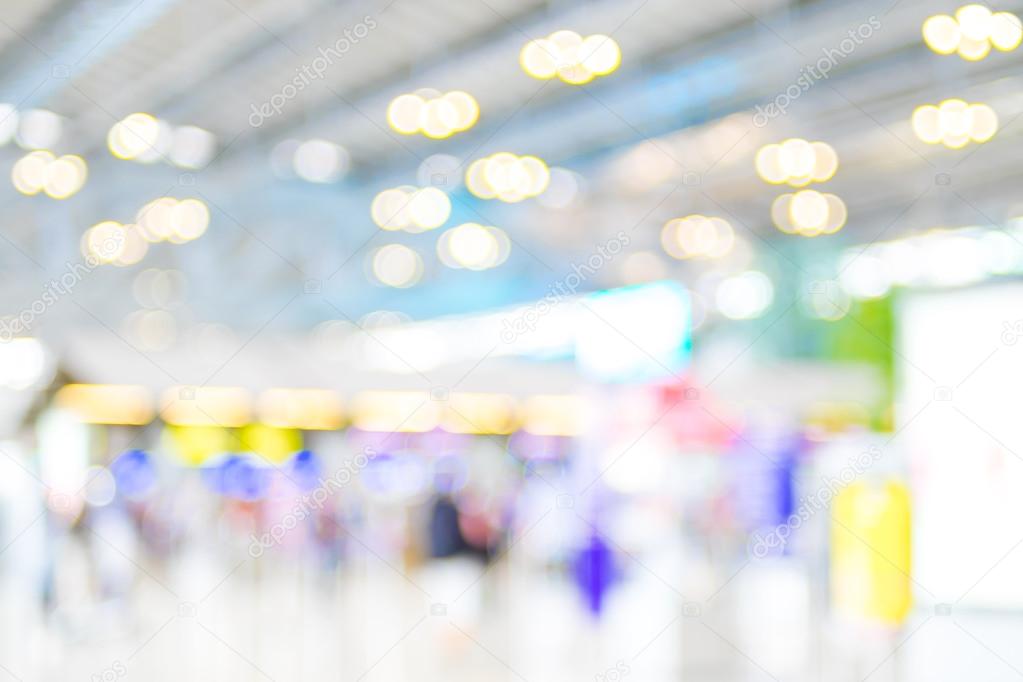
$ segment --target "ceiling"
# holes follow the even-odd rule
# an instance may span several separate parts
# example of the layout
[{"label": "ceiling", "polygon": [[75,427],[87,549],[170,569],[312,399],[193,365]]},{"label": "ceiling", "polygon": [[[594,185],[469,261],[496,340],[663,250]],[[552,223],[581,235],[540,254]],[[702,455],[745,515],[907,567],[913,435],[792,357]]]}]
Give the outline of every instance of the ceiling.
[{"label": "ceiling", "polygon": [[[133,279],[145,268],[176,269],[188,285],[170,311],[180,329],[219,324],[244,338],[268,328],[305,332],[327,320],[357,321],[372,311],[391,310],[418,319],[497,307],[542,297],[552,284],[619,230],[631,235],[630,250],[659,252],[659,229],[668,218],[698,212],[728,218],[746,246],[734,268],[759,258],[802,269],[850,245],[940,226],[997,224],[1016,214],[1023,93],[1019,51],[972,63],[931,53],[920,41],[920,25],[931,13],[954,10],[959,3],[936,0],[686,0],[300,0],[39,0],[0,7],[0,98],[22,110],[45,107],[66,118],[56,152],[81,154],[90,164],[86,188],[66,202],[19,195],[8,181],[0,183],[2,312],[13,315],[40,298],[48,283],[80,259],[79,236],[100,220],[130,221],[142,204],[161,195],[201,197],[212,209],[211,228],[202,238],[184,245],[157,244],[137,266],[97,268],[34,322],[40,335],[60,338],[74,328],[119,338],[139,304],[132,292]],[[482,272],[447,270],[433,254],[438,231],[414,235],[381,231],[370,221],[369,204],[381,189],[415,182],[418,165],[435,153],[451,154],[464,165],[496,150],[536,155],[584,178],[583,199],[556,211],[529,201],[513,205],[480,200],[454,187],[452,225],[470,220],[502,227],[512,240],[512,255],[502,267]],[[782,235],[770,225],[769,207],[780,191],[756,179],[752,159],[759,146],[794,136],[830,142],[842,159],[838,175],[827,186],[849,204],[850,224],[838,235],[814,241]],[[105,148],[110,125],[135,111],[147,111],[176,125],[197,125],[216,134],[218,145],[213,163],[198,172],[117,160]],[[531,79],[521,71],[516,58],[525,41],[563,28],[613,35],[625,55],[621,69],[584,87]],[[478,98],[482,118],[472,130],[443,141],[401,136],[388,129],[384,113],[393,96],[423,87],[466,90]],[[913,107],[955,96],[992,104],[1002,121],[996,142],[955,152],[916,141],[908,123]],[[347,149],[352,170],[338,183],[320,185],[275,175],[271,153],[282,140],[324,138]],[[399,290],[376,286],[366,274],[366,256],[387,241],[403,242],[423,253],[426,273],[418,287]],[[798,94],[786,113],[758,127],[754,109],[785,93],[803,71],[866,24],[871,34],[835,61],[832,73]],[[345,36],[344,46],[316,79],[254,127],[252,113]],[[690,282],[709,266],[671,261],[661,253],[663,273]],[[585,283],[586,289],[622,284],[622,262],[614,262]],[[0,162],[8,168],[25,152],[11,144],[0,150]],[[1006,0],[998,9],[1020,10],[1023,2]]]}]

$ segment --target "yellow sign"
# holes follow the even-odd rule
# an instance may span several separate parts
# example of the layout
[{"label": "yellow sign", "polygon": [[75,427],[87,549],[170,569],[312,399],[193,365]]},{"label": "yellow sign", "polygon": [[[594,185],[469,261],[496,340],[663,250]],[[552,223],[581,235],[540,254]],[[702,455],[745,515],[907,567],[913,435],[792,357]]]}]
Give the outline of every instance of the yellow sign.
[{"label": "yellow sign", "polygon": [[832,513],[831,544],[831,592],[835,609],[846,615],[870,619],[890,624],[900,624],[911,609],[911,526],[910,497],[906,486],[895,481],[889,481],[879,486],[861,482],[853,483],[839,493],[834,502]]}]

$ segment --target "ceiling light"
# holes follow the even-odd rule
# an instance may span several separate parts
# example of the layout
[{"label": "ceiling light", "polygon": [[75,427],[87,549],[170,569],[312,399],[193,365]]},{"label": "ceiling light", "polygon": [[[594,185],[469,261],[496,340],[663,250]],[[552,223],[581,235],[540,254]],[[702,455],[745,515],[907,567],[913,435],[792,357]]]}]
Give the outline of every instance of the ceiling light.
[{"label": "ceiling light", "polygon": [[778,144],[768,144],[760,149],[755,158],[755,168],[759,177],[766,182],[772,184],[789,184],[796,187],[803,187],[813,183],[827,182],[837,173],[839,162],[837,154],[831,146],[822,142],[809,142],[803,139],[793,138]]},{"label": "ceiling light", "polygon": [[474,97],[464,91],[454,91],[444,94],[424,89],[412,94],[399,95],[390,104],[387,111],[387,120],[392,129],[403,135],[413,135],[419,133],[434,139],[442,139],[469,129],[475,125],[478,120],[480,111],[478,103]]},{"label": "ceiling light", "polygon": [[944,100],[939,106],[929,105],[918,106],[911,117],[911,124],[915,135],[922,141],[928,144],[942,144],[951,149],[960,149],[971,142],[984,143],[992,139],[998,130],[999,124],[997,115],[991,107],[982,103],[970,104],[960,99]]},{"label": "ceiling light", "polygon": [[1017,16],[1009,12],[993,12],[982,4],[969,4],[958,9],[954,16],[936,15],[929,17],[923,24],[922,33],[926,45],[936,53],[946,55],[957,53],[965,60],[978,61],[987,57],[993,47],[1001,51],[1014,51],[1023,41],[1023,24]]},{"label": "ceiling light", "polygon": [[506,152],[500,152],[473,162],[467,170],[465,180],[466,186],[472,194],[483,199],[498,199],[507,203],[516,203],[542,194],[550,186],[551,174],[545,162],[534,156],[519,156]]},{"label": "ceiling light", "polygon": [[520,52],[520,66],[531,77],[541,80],[547,80],[557,77],[567,84],[580,85],[588,83],[597,77],[612,74],[621,64],[621,50],[617,43],[609,36],[597,34],[584,38],[574,31],[562,30],[551,34],[548,38],[529,41]]}]

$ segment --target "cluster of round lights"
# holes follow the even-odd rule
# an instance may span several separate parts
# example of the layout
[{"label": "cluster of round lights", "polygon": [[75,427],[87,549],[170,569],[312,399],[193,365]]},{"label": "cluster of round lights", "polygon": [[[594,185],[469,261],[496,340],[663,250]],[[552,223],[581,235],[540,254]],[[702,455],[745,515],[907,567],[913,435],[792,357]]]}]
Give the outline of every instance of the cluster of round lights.
[{"label": "cluster of round lights", "polygon": [[961,149],[971,142],[984,143],[992,139],[998,130],[999,124],[997,115],[991,107],[985,104],[970,104],[960,99],[948,99],[937,105],[925,105],[918,107],[914,112],[912,118],[912,129],[920,140],[928,144],[942,144],[951,149]]},{"label": "cluster of round lights", "polygon": [[196,199],[186,199],[180,200],[169,197],[161,197],[148,203],[138,211],[135,223],[124,224],[114,221],[103,221],[87,230],[81,240],[82,254],[100,263],[127,266],[140,262],[147,253],[149,244],[165,241],[176,244],[182,244],[197,238],[205,232],[209,224],[210,215],[205,203]]},{"label": "cluster of round lights", "polygon": [[423,270],[423,263],[419,254],[414,250],[402,244],[388,244],[375,250],[370,257],[370,265],[374,279],[383,285],[395,288],[407,288],[416,284],[422,276]]},{"label": "cluster of round lights", "polygon": [[838,196],[813,190],[802,190],[795,193],[782,195],[775,200],[771,210],[773,222],[778,229],[787,234],[796,234],[807,237],[834,234],[844,227],[848,217],[847,209],[844,202]]},{"label": "cluster of round lights", "polygon": [[760,149],[755,158],[756,171],[761,179],[771,184],[788,184],[794,187],[804,187],[815,182],[826,182],[834,176],[838,168],[838,156],[831,146],[822,142],[809,142],[803,139],[793,138],[778,144],[769,144]]},{"label": "cluster of round lights", "polygon": [[129,266],[137,263],[143,259],[148,250],[148,242],[137,227],[131,224],[126,225],[113,221],[103,221],[93,226],[82,235],[81,248],[83,255],[102,264],[112,264],[120,266]]},{"label": "cluster of round lights", "polygon": [[598,76],[606,76],[617,70],[621,62],[621,51],[617,43],[609,36],[597,34],[584,38],[574,31],[560,30],[543,39],[533,40],[527,43],[520,52],[520,65],[527,74],[539,80],[548,80],[557,77],[567,84],[580,85],[588,83]]},{"label": "cluster of round lights", "polygon": [[466,186],[472,194],[481,199],[498,199],[507,203],[516,203],[542,194],[548,188],[551,178],[551,174],[546,163],[535,156],[519,156],[505,151],[472,162],[466,172],[465,181]]},{"label": "cluster of round lights", "polygon": [[55,199],[65,199],[77,193],[85,183],[88,173],[86,162],[80,156],[68,155],[57,157],[47,150],[35,150],[20,159],[13,166],[11,176],[12,182],[17,191],[26,195],[33,195],[43,192],[48,196]]},{"label": "cluster of round lights", "polygon": [[387,112],[387,120],[392,129],[404,135],[420,134],[433,139],[443,139],[472,128],[478,120],[480,111],[477,101],[468,93],[461,91],[454,91],[443,94],[434,90],[422,89],[410,94],[404,94],[397,97],[390,103]]},{"label": "cluster of round lights", "polygon": [[922,30],[925,43],[936,53],[946,55],[956,53],[965,60],[978,61],[988,56],[992,48],[1006,52],[1014,50],[1023,42],[1023,24],[1017,16],[1009,12],[993,12],[986,6],[979,4],[970,4],[960,8],[955,15],[935,15],[926,20]]},{"label": "cluster of round lights", "polygon": [[112,126],[107,134],[107,142],[110,153],[120,159],[149,163],[162,159],[179,167],[192,169],[205,167],[212,158],[216,144],[215,136],[207,130],[191,125],[176,127],[147,113],[138,112],[129,115]]},{"label": "cluster of round lights", "polygon": [[680,260],[691,259],[714,259],[722,257],[731,252],[735,243],[735,235],[732,227],[726,220],[716,217],[707,217],[700,215],[692,215],[682,218],[672,219],[665,224],[662,230],[661,240],[664,250],[672,257]]},{"label": "cluster of round lights", "polygon": [[437,244],[437,252],[440,259],[446,266],[456,269],[483,270],[493,268],[505,262],[509,256],[511,243],[507,235],[501,229],[491,226],[485,226],[475,223],[466,223],[442,232]]},{"label": "cluster of round lights", "polygon": [[382,191],[374,199],[371,205],[371,216],[377,226],[388,231],[404,230],[414,233],[422,232],[440,227],[449,219],[451,211],[451,201],[442,190],[433,187],[417,188],[410,186],[403,186]]},{"label": "cluster of round lights", "polygon": [[181,244],[194,240],[206,232],[210,219],[210,213],[205,203],[200,200],[192,198],[180,200],[170,197],[160,197],[144,205],[136,215],[136,226],[142,236],[150,243],[166,241],[176,244]]}]

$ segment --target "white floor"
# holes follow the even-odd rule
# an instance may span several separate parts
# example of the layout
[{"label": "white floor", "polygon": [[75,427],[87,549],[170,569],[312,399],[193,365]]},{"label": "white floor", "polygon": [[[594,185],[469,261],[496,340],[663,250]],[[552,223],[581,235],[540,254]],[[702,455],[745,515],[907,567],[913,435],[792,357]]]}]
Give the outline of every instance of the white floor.
[{"label": "white floor", "polygon": [[133,565],[134,589],[123,601],[90,602],[90,577],[69,578],[75,559],[69,554],[62,571],[60,608],[42,615],[35,592],[23,578],[4,574],[0,628],[0,679],[27,680],[336,680],[344,682],[411,680],[516,680],[523,682],[657,680],[911,681],[1014,680],[1023,674],[1023,615],[953,613],[940,615],[920,609],[898,633],[843,629],[821,614],[820,589],[798,568],[756,563],[717,568],[687,563],[681,571],[663,556],[633,556],[599,621],[584,613],[577,593],[558,570],[528,564],[528,557],[513,550],[488,570],[473,561],[434,562],[402,573],[399,560],[362,552],[339,571],[326,572],[308,562],[277,557],[222,559],[185,555],[172,569]]}]

